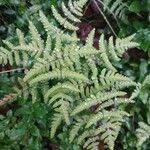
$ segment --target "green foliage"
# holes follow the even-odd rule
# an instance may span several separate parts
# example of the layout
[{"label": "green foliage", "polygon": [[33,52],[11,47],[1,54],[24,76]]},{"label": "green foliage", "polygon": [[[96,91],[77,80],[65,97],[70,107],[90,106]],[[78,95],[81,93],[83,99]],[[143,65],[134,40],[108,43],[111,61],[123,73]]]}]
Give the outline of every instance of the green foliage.
[{"label": "green foliage", "polygon": [[149,126],[146,124],[142,122],[139,122],[139,128],[136,130],[137,134],[136,132],[138,140],[137,148],[139,148],[150,136],[150,126]]},{"label": "green foliage", "polygon": [[136,32],[137,34],[137,40],[139,44],[140,42],[141,49],[149,53],[150,46],[149,44],[149,40],[150,32],[149,34],[150,29],[149,22],[150,21],[149,18],[150,2],[146,0],[129,0],[128,3],[129,3],[128,6],[128,23],[124,24],[121,23],[121,27],[120,34],[121,36],[125,36]]},{"label": "green foliage", "polygon": [[17,109],[12,111],[13,110],[8,111],[6,115],[1,115],[0,118],[0,145],[2,150],[10,150],[14,149],[18,150],[23,149],[33,149],[40,150],[44,148],[44,145],[42,145],[43,137],[49,137],[49,130],[50,116],[49,118],[50,113],[50,109],[43,103],[34,103],[23,100],[19,103],[14,104],[18,107]]}]

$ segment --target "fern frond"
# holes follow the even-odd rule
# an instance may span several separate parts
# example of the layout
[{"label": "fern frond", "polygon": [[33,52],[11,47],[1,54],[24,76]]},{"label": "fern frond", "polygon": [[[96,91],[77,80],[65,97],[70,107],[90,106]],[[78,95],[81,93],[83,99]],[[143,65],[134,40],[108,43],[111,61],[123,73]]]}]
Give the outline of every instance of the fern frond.
[{"label": "fern frond", "polygon": [[19,40],[19,44],[22,45],[26,44],[25,43],[24,36],[24,34],[21,30],[17,29],[16,30],[17,36]]},{"label": "fern frond", "polygon": [[[61,93],[59,93],[55,95],[50,99],[48,103],[50,104],[56,101],[57,100],[62,98],[62,97],[69,102],[73,102],[73,98],[70,96],[66,94],[59,92]],[[54,104],[53,107],[56,107],[56,104]],[[47,101],[48,100],[44,101],[47,102]]]},{"label": "fern frond", "polygon": [[87,123],[86,128],[88,128],[92,125],[103,119],[108,118],[114,117],[118,117],[129,116],[129,114],[123,111],[102,111],[104,112],[100,112],[92,116]]},{"label": "fern frond", "polygon": [[62,4],[62,9],[64,13],[64,15],[72,21],[77,22],[81,22],[78,18],[73,15],[65,5],[63,1]]},{"label": "fern frond", "polygon": [[70,34],[72,35],[65,33],[54,25],[53,24],[53,23],[49,21],[47,17],[46,17],[42,11],[39,11],[40,20],[42,23],[46,32],[48,33],[46,34],[51,34],[53,39],[54,38],[55,38],[57,34],[60,34],[62,39],[66,41],[68,41],[75,42],[79,40],[76,35],[76,33]]},{"label": "fern frond", "polygon": [[81,142],[82,144],[84,140],[89,137],[93,137],[95,132],[94,131],[93,129],[89,129],[91,130],[87,130],[82,133],[78,138],[78,143],[80,146]]},{"label": "fern frond", "polygon": [[139,45],[139,44],[133,41],[133,39],[135,35],[132,35],[122,39],[118,38],[117,38],[114,42],[112,37],[110,37],[108,42],[104,39],[104,35],[102,34],[99,41],[99,47],[101,52],[100,57],[101,57],[103,61],[105,66],[109,69],[113,71],[117,71],[116,70],[110,61],[111,57],[114,61],[118,61],[120,60],[119,57],[122,57],[123,53],[127,50],[131,48],[138,47]]},{"label": "fern frond", "polygon": [[102,93],[100,92],[96,94],[98,95],[94,96],[93,95],[89,98],[88,98],[73,110],[71,114],[73,116],[79,113],[84,110],[89,108],[102,102],[103,101],[108,100],[119,96],[123,96],[127,93],[120,91],[111,91],[113,92],[108,92]]},{"label": "fern frond", "polygon": [[71,71],[65,69],[61,70],[56,69],[48,73],[40,75],[36,77],[30,81],[30,85],[32,85],[39,82],[47,81],[51,79],[62,79],[69,78],[76,79],[82,81],[88,81],[88,78],[86,77],[82,74],[81,74]]},{"label": "fern frond", "polygon": [[81,17],[82,15],[82,14],[79,10],[75,8],[73,3],[72,0],[69,0],[68,5],[68,6],[70,9],[70,11],[76,15]]},{"label": "fern frond", "polygon": [[139,127],[136,131],[136,135],[138,139],[137,147],[141,146],[146,140],[150,138],[150,126],[146,124],[143,122],[139,122]]},{"label": "fern frond", "polygon": [[132,35],[125,38],[121,39],[120,38],[116,39],[116,43],[115,43],[117,54],[118,52],[118,55],[122,56],[122,55],[126,50],[136,47],[140,46],[139,45],[138,43],[133,41],[133,40],[135,36],[135,34]]},{"label": "fern frond", "polygon": [[0,47],[0,64],[2,64],[2,63],[6,65],[8,63],[11,65],[13,65],[14,60],[13,59],[12,52],[11,52],[8,50],[2,47]]},{"label": "fern frond", "polygon": [[115,87],[116,89],[120,89],[126,87],[132,86],[136,86],[138,85],[129,78],[113,71],[112,70],[106,71],[108,70],[104,69],[101,71],[100,77],[100,81],[104,88],[105,87]]},{"label": "fern frond", "polygon": [[95,34],[95,29],[93,29],[88,35],[87,39],[86,40],[86,45],[87,49],[88,47],[92,48],[93,46],[93,41]]},{"label": "fern frond", "polygon": [[38,31],[34,25],[31,21],[29,21],[29,25],[30,33],[31,33],[33,42],[36,43],[41,51],[44,49],[44,44],[42,43],[44,43],[42,39],[40,33],[39,35]]},{"label": "fern frond", "polygon": [[59,14],[57,10],[56,10],[54,6],[52,6],[52,9],[53,15],[60,24],[61,25],[62,25],[66,28],[70,30],[76,31],[77,29],[78,31],[78,27],[75,26],[69,22]]},{"label": "fern frond", "polygon": [[110,0],[106,0],[102,2],[101,2],[104,6],[104,11],[108,11],[109,13],[114,14],[112,15],[116,18],[120,18],[119,19],[125,22],[127,17],[126,16],[127,6],[122,0],[114,1]]},{"label": "fern frond", "polygon": [[132,94],[131,95],[129,99],[132,100],[138,96],[140,92],[141,86],[140,82],[139,84],[137,84],[136,88]]},{"label": "fern frond", "polygon": [[55,115],[54,113],[53,119],[51,125],[51,131],[50,132],[51,138],[53,138],[55,134],[57,129],[61,123],[62,119],[62,114],[56,113]]},{"label": "fern frond", "polygon": [[99,47],[101,52],[101,55],[100,56],[103,61],[105,66],[109,69],[115,71],[116,71],[116,70],[111,63],[108,57],[107,52],[107,45],[105,44],[107,44],[105,40],[104,39],[104,35],[103,33],[100,37],[99,43]]},{"label": "fern frond", "polygon": [[60,101],[60,106],[61,104],[60,108],[62,112],[63,116],[63,118],[64,118],[67,125],[70,125],[69,114],[68,109],[69,111],[69,104],[66,100],[65,102],[63,96]]},{"label": "fern frond", "polygon": [[150,84],[150,74],[146,76],[142,84],[142,88],[143,87],[148,84]]},{"label": "fern frond", "polygon": [[123,120],[122,118],[118,117],[118,118],[116,117],[114,118],[112,118],[106,122],[101,126],[96,130],[98,131],[94,131],[98,134],[102,133],[101,134],[101,139],[104,140],[104,144],[105,142],[108,146],[110,150],[114,150],[114,144],[120,130],[121,123]]},{"label": "fern frond", "polygon": [[94,137],[90,138],[84,143],[83,149],[84,148],[85,149],[86,148],[88,150],[98,150],[99,141],[99,139],[100,141],[99,136]]},{"label": "fern frond", "polygon": [[30,79],[41,73],[44,73],[49,71],[49,64],[47,63],[48,62],[43,59],[41,59],[39,58],[37,63],[35,63],[35,64],[31,70],[27,73],[23,80],[25,81],[23,82],[29,82],[27,81],[32,80]]},{"label": "fern frond", "polygon": [[79,89],[75,86],[73,84],[67,83],[61,83],[63,84],[59,83],[57,84],[47,91],[45,95],[45,99],[46,101],[49,97],[53,97],[55,93],[64,92],[62,91],[66,90],[70,92],[79,92]]},{"label": "fern frond", "polygon": [[70,22],[71,21],[75,23],[78,22],[78,23],[81,22],[80,19],[79,20],[76,16],[82,17],[80,16],[82,16],[83,6],[86,4],[87,0],[82,0],[71,2],[73,1],[69,0],[68,5],[70,9],[70,11],[65,5],[63,1],[62,4],[62,10],[65,16],[66,17],[62,17],[62,14],[61,16],[57,10],[56,10],[54,6],[52,6],[52,9],[53,15],[55,18],[59,23],[61,25],[65,28],[71,30],[75,31],[78,30],[78,27],[77,27]]},{"label": "fern frond", "polygon": [[83,124],[83,120],[79,121],[81,122],[78,122],[74,125],[73,126],[70,132],[69,139],[70,143],[73,141],[76,136],[77,134],[78,136],[78,133]]}]

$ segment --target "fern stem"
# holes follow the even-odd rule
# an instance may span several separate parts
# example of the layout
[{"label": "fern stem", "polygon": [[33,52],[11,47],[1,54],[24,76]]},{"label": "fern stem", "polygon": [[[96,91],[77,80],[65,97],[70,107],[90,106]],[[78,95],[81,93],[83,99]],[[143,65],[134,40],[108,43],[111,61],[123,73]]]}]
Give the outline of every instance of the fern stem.
[{"label": "fern stem", "polygon": [[116,37],[117,37],[117,35],[113,28],[109,22],[107,18],[100,8],[99,7],[96,1],[94,0],[93,1],[101,14],[105,20],[111,30]]},{"label": "fern stem", "polygon": [[113,15],[114,19],[115,19],[118,26],[120,29],[120,25],[116,17],[112,11],[111,11],[107,5],[105,5],[105,3],[100,0],[98,0],[100,4],[101,3],[104,7],[106,7],[109,12]]}]

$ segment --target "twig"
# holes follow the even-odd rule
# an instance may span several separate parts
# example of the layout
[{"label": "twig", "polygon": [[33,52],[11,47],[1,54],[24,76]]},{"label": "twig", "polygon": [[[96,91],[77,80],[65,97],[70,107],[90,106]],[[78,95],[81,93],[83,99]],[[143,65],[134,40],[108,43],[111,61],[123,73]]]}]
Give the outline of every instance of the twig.
[{"label": "twig", "polygon": [[0,74],[11,73],[12,72],[25,70],[25,68],[16,68],[18,69],[13,69],[0,72]]},{"label": "twig", "polygon": [[101,14],[110,28],[114,35],[117,37],[117,34],[116,33],[109,22],[102,10],[100,9],[96,1],[94,0],[93,1]]}]

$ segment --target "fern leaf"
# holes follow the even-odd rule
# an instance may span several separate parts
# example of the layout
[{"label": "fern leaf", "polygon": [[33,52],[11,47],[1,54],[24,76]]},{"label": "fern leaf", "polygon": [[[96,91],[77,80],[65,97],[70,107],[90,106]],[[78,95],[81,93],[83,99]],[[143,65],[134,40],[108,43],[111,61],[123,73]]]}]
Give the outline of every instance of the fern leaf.
[{"label": "fern leaf", "polygon": [[137,86],[138,85],[129,78],[113,71],[112,70],[106,71],[108,70],[104,69],[101,71],[100,80],[101,82],[104,87],[109,86],[107,87],[111,86],[115,86],[116,88],[118,87],[119,89],[123,87],[133,86]]},{"label": "fern leaf", "polygon": [[62,115],[58,113],[57,113],[55,114],[54,114],[52,123],[51,124],[51,130],[50,135],[51,133],[51,138],[53,138],[55,134],[57,129],[61,123],[62,119]]},{"label": "fern leaf", "polygon": [[108,121],[108,122],[103,125],[98,128],[100,129],[97,129],[97,134],[100,133],[102,133],[101,137],[102,141],[103,139],[105,144],[106,143],[108,146],[110,150],[114,150],[114,144],[120,130],[121,122],[119,121],[122,121],[122,118],[118,117],[120,118],[115,117],[113,120],[113,117],[111,121],[111,119],[109,120]]},{"label": "fern leaf", "polygon": [[25,43],[24,36],[24,34],[21,30],[17,29],[16,30],[17,36],[19,40],[19,44],[22,45],[26,44]]},{"label": "fern leaf", "polygon": [[115,43],[116,50],[121,57],[123,53],[128,49],[135,48],[133,47],[138,47],[139,45],[139,44],[133,41],[133,39],[135,36],[135,34],[132,35],[125,38],[121,39],[120,38],[116,39],[116,45]]},{"label": "fern leaf", "polygon": [[139,122],[139,127],[136,131],[136,135],[138,139],[137,147],[141,146],[148,138],[149,140],[150,134],[150,126],[148,125],[143,122]]},{"label": "fern leaf", "polygon": [[86,45],[87,49],[89,46],[90,48],[93,47],[93,41],[95,33],[95,29],[93,29],[88,35],[87,39],[86,40]]},{"label": "fern leaf", "polygon": [[109,52],[111,55],[113,60],[115,61],[119,61],[120,59],[117,55],[115,51],[115,46],[114,45],[113,38],[112,35],[109,39],[108,45],[109,51]]},{"label": "fern leaf", "polygon": [[7,64],[9,61],[10,65],[13,65],[14,61],[13,60],[12,52],[11,52],[6,49],[2,47],[0,47],[0,57],[2,61],[1,63],[4,62],[2,63]]},{"label": "fern leaf", "polygon": [[117,70],[112,66],[112,64],[110,62],[109,58],[108,57],[106,49],[107,51],[106,42],[104,39],[104,35],[102,34],[99,41],[99,46],[101,53],[100,57],[101,57],[103,61],[105,66],[109,69],[115,71]]},{"label": "fern leaf", "polygon": [[60,24],[61,25],[62,25],[66,28],[70,30],[76,31],[77,29],[78,31],[78,27],[77,27],[73,25],[60,15],[57,10],[56,10],[54,6],[52,6],[52,9],[53,15]]},{"label": "fern leaf", "polygon": [[41,38],[41,37],[33,23],[30,21],[29,22],[29,26],[30,32],[32,36],[32,40],[36,43],[41,51],[45,48],[44,47],[43,43],[44,43],[42,39]]},{"label": "fern leaf", "polygon": [[36,83],[41,82],[52,79],[62,79],[69,78],[76,79],[82,81],[88,81],[88,77],[87,79],[83,74],[81,74],[71,71],[65,69],[63,70],[56,70],[58,69],[54,70],[48,73],[40,75],[36,77],[32,80],[30,82],[31,86],[32,85]]},{"label": "fern leaf", "polygon": [[97,136],[95,137],[89,138],[85,143],[83,147],[84,148],[86,148],[88,150],[93,150],[91,149],[95,150],[98,150],[99,141],[99,139],[100,141],[99,136]]},{"label": "fern leaf", "polygon": [[102,113],[103,112],[99,112],[99,113],[92,116],[87,123],[86,128],[88,128],[92,125],[105,118],[117,117],[128,116],[129,116],[129,114],[123,111],[105,111]]},{"label": "fern leaf", "polygon": [[[62,93],[59,93],[55,95],[49,100],[48,104],[49,103],[50,104],[57,100],[58,99],[60,99],[62,97],[66,100],[70,102],[73,102],[73,98],[70,96],[66,94]],[[47,100],[44,101],[47,102]],[[54,107],[56,106],[54,105],[53,105]]]},{"label": "fern leaf", "polygon": [[89,137],[93,136],[94,132],[94,130],[90,129],[91,130],[87,130],[82,133],[84,134],[81,134],[78,138],[78,143],[80,146],[81,142],[82,144],[84,140],[88,137]]},{"label": "fern leaf", "polygon": [[150,74],[146,76],[142,84],[143,87],[148,84],[150,84]]},{"label": "fern leaf", "polygon": [[48,98],[53,96],[55,93],[62,92],[63,90],[67,90],[68,91],[69,90],[71,92],[79,92],[79,89],[72,84],[68,83],[63,83],[65,84],[58,83],[58,84],[54,86],[50,89],[49,89],[45,95],[45,99],[47,100]]},{"label": "fern leaf", "polygon": [[26,75],[23,80],[25,81],[23,82],[27,82],[31,80],[31,78],[32,78],[41,73],[44,73],[49,71],[49,64],[47,64],[47,61],[46,61],[42,59],[43,60],[39,59],[38,60],[38,61],[33,67]]},{"label": "fern leaf", "polygon": [[62,4],[62,9],[66,17],[75,22],[82,22],[72,14],[65,5],[63,1]]},{"label": "fern leaf", "polygon": [[68,5],[69,9],[70,7],[71,12],[81,17],[82,15],[82,13],[74,7],[72,0],[69,0]]},{"label": "fern leaf", "polygon": [[127,93],[119,91],[118,91],[113,91],[111,92],[99,93],[98,92],[96,96],[92,96],[89,98],[84,101],[86,102],[83,102],[78,106],[75,108],[71,114],[72,116],[77,114],[78,113],[79,113],[84,110],[89,108],[102,102],[103,101],[108,100],[119,96],[123,96]]},{"label": "fern leaf", "polygon": [[140,92],[141,86],[140,82],[136,87],[136,88],[132,94],[129,99],[132,100],[138,96]]},{"label": "fern leaf", "polygon": [[74,140],[75,136],[79,134],[78,133],[80,129],[83,124],[83,122],[78,122],[74,125],[73,126],[70,132],[69,139],[70,143]]}]

